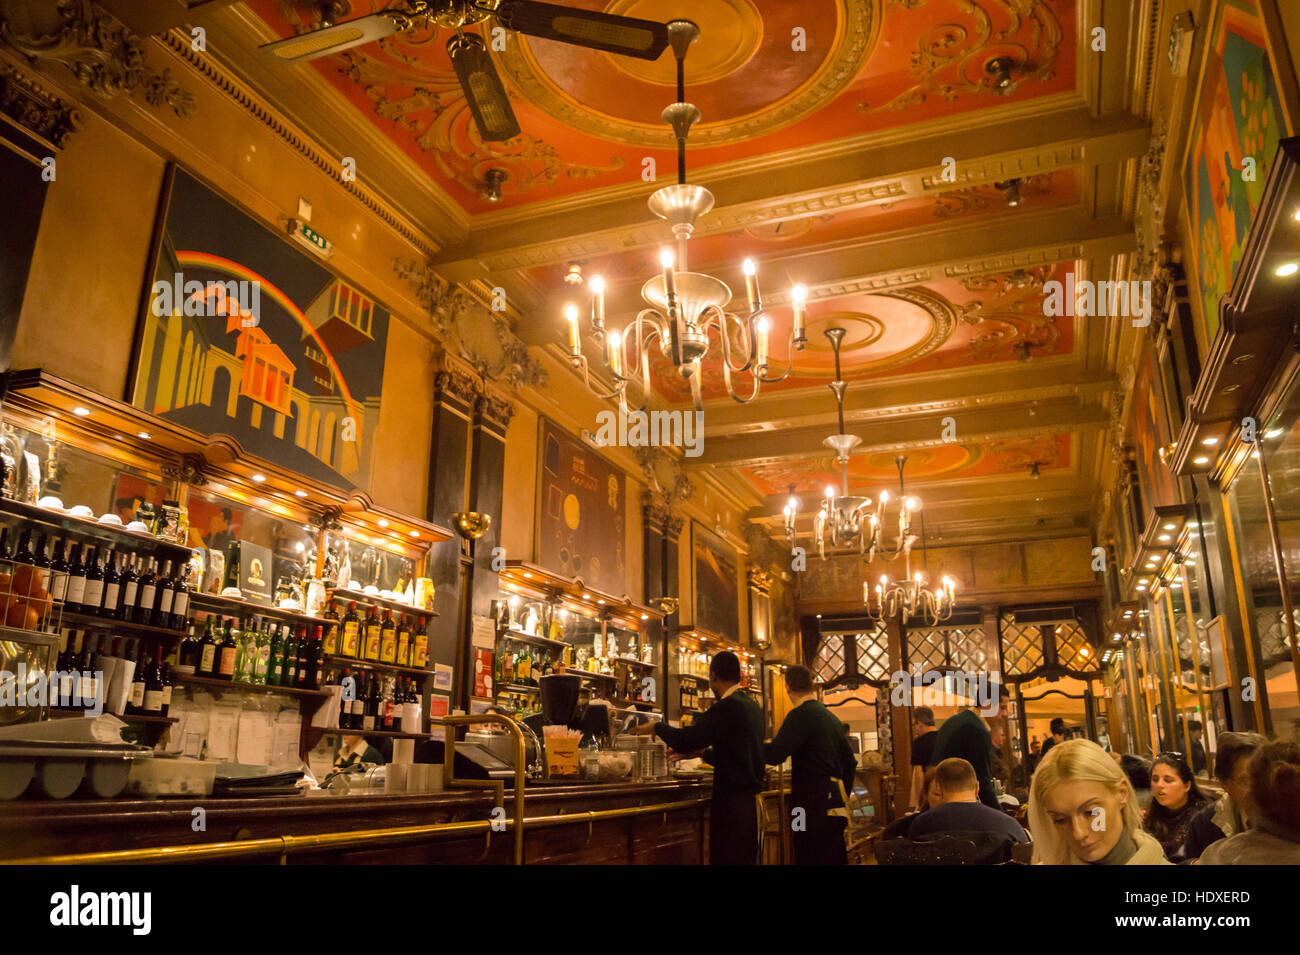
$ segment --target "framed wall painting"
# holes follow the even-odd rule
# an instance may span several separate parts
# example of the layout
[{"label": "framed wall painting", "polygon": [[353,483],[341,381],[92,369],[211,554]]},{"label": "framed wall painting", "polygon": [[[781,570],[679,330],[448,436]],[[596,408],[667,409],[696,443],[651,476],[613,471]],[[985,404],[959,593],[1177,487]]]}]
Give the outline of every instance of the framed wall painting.
[{"label": "framed wall painting", "polygon": [[200,433],[229,435],[247,452],[346,491],[368,485],[383,380],[389,313],[373,298],[327,269],[319,260],[234,205],[174,163],[169,167],[136,341],[130,401],[138,407]]},{"label": "framed wall painting", "polygon": [[1230,284],[1280,140],[1290,135],[1295,123],[1295,83],[1285,49],[1275,54],[1272,38],[1282,36],[1269,0],[1218,0],[1208,21],[1210,30],[1202,70],[1196,85],[1187,149],[1182,166],[1191,269],[1195,272],[1193,297],[1209,344],[1219,326],[1218,302]]},{"label": "framed wall painting", "polygon": [[695,613],[694,626],[698,629],[714,634],[734,643],[739,643],[739,613],[740,599],[737,552],[718,535],[697,522],[692,521],[692,589]]},{"label": "framed wall painting", "polygon": [[586,585],[618,597],[628,593],[626,562],[626,476],[597,453],[544,417],[540,423],[540,442],[537,517],[537,563],[566,577],[580,577]]}]

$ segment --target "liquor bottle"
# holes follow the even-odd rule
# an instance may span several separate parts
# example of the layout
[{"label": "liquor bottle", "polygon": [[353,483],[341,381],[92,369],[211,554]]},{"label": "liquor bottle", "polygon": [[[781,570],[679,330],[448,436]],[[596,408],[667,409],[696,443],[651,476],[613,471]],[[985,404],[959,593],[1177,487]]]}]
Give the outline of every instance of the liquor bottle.
[{"label": "liquor bottle", "polygon": [[501,655],[501,682],[506,685],[515,683],[514,657],[509,642],[503,644],[503,651]]},{"label": "liquor bottle", "polygon": [[42,531],[38,536],[33,562],[38,569],[40,575],[41,587],[48,593],[50,588],[51,568],[51,560],[47,552],[47,535]]},{"label": "liquor bottle", "polygon": [[269,668],[271,636],[271,625],[269,620],[263,619],[262,624],[255,639],[256,652],[254,662],[253,683],[257,685],[265,685],[267,681],[267,673]]},{"label": "liquor bottle", "polygon": [[144,572],[140,577],[137,588],[137,600],[133,622],[144,625],[154,625],[153,610],[156,603],[157,579],[155,574],[156,564],[156,558],[150,557],[149,563]]},{"label": "liquor bottle", "polygon": [[337,654],[339,630],[339,616],[332,599],[323,616],[330,621],[325,627],[322,645],[322,652],[326,655],[332,656]]},{"label": "liquor bottle", "polygon": [[180,666],[188,669],[191,674],[198,674],[201,660],[201,644],[195,633],[195,625],[191,624],[185,637],[180,644],[178,661]]},{"label": "liquor bottle", "polygon": [[228,618],[224,623],[224,638],[221,644],[218,670],[215,676],[220,679],[233,681],[234,672],[237,653],[237,645],[234,639],[231,628],[231,622]]},{"label": "liquor bottle", "polygon": [[396,659],[396,627],[391,617],[391,611],[385,609],[380,628],[380,644],[379,659],[381,663],[393,664]]},{"label": "liquor bottle", "polygon": [[285,628],[284,653],[284,664],[281,671],[281,677],[279,682],[281,686],[291,687],[296,686],[298,654],[298,637],[286,623]]},{"label": "liquor bottle", "polygon": [[219,665],[217,655],[217,642],[214,637],[213,630],[213,615],[208,615],[203,636],[200,645],[200,660],[197,671],[197,675],[205,677],[213,677],[215,668]]},{"label": "liquor bottle", "polygon": [[174,682],[170,666],[165,663],[161,665],[160,678],[162,685],[162,703],[160,715],[164,717],[168,716],[170,708],[174,687]]},{"label": "liquor bottle", "polygon": [[356,611],[356,601],[349,603],[347,612],[343,618],[343,634],[342,645],[339,651],[340,655],[349,658],[357,658],[360,627],[360,618]]},{"label": "liquor bottle", "polygon": [[394,723],[396,707],[395,701],[396,691],[394,678],[389,678],[385,682],[382,698],[382,729],[391,730],[395,729]]},{"label": "liquor bottle", "polygon": [[324,651],[324,641],[321,626],[317,626],[315,634],[310,644],[308,659],[307,675],[305,685],[309,689],[318,690],[322,687],[325,656]]},{"label": "liquor bottle", "polygon": [[149,660],[146,649],[145,656],[140,657],[137,649],[138,641],[128,652],[128,659],[136,659],[136,666],[133,674],[129,697],[125,709],[126,714],[139,714],[143,712],[144,696],[147,680],[145,671]]},{"label": "liquor bottle", "polygon": [[156,716],[162,716],[163,685],[161,674],[161,660],[153,658],[145,668],[146,672],[146,685],[145,689],[143,711],[145,715]]},{"label": "liquor bottle", "polygon": [[266,685],[280,685],[282,672],[284,668],[285,642],[280,627],[273,625],[271,635],[266,676]]},{"label": "liquor bottle", "polygon": [[24,527],[19,536],[18,545],[14,552],[12,560],[14,564],[32,564],[34,561],[34,553],[32,549],[30,540],[31,532],[29,528]]},{"label": "liquor bottle", "polygon": [[380,656],[381,634],[382,628],[380,618],[372,605],[368,610],[365,622],[364,660],[378,662]]},{"label": "liquor bottle", "polygon": [[532,679],[531,672],[532,664],[531,649],[526,645],[524,645],[520,654],[516,661],[516,681],[523,685],[532,685]]},{"label": "liquor bottle", "polygon": [[403,614],[397,629],[397,647],[395,661],[398,666],[407,667],[412,666],[411,655],[411,635],[407,617]]},{"label": "liquor bottle", "polygon": [[[12,559],[12,543],[10,539],[10,534],[9,529],[7,526],[0,530],[0,564],[9,563]],[[12,573],[12,567],[3,567],[3,572]]]},{"label": "liquor bottle", "polygon": [[241,546],[239,540],[235,539],[226,547],[225,564],[222,586],[223,591],[227,588],[239,589],[240,579]]},{"label": "liquor bottle", "polygon": [[173,598],[171,612],[173,616],[169,625],[171,629],[179,630],[184,628],[189,608],[190,590],[186,580],[186,569],[189,564],[182,564],[177,569],[176,576],[172,582]]},{"label": "liquor bottle", "polygon": [[86,580],[85,568],[80,559],[82,544],[78,542],[72,542],[69,561],[68,580],[64,606],[65,612],[77,614],[81,613]]},{"label": "liquor bottle", "polygon": [[136,616],[136,607],[140,577],[136,569],[139,558],[134,555],[129,555],[121,574],[119,609],[119,619],[130,622],[134,621]]},{"label": "liquor bottle", "polygon": [[350,680],[354,680],[350,668],[344,666],[336,681],[344,689],[340,699],[338,722],[338,728],[347,729],[351,727],[351,702],[346,698]]},{"label": "liquor bottle", "polygon": [[104,575],[99,559],[99,550],[97,546],[91,548],[88,555],[84,561],[84,569],[85,583],[82,600],[82,612],[98,616],[102,614]]},{"label": "liquor bottle", "polygon": [[66,601],[68,581],[68,563],[66,557],[68,544],[65,540],[55,545],[53,549],[53,557],[50,563],[50,584],[47,589],[53,601],[60,604]]},{"label": "liquor bottle", "polygon": [[109,557],[104,569],[103,586],[103,597],[101,614],[107,618],[116,619],[120,616],[121,582],[121,575],[117,568],[119,556],[115,548],[110,551]]},{"label": "liquor bottle", "polygon": [[380,709],[381,703],[380,698],[379,679],[377,674],[371,674],[367,686],[367,691],[363,714],[363,730],[373,730],[377,728],[377,722],[380,718]]},{"label": "liquor bottle", "polygon": [[171,624],[172,606],[175,594],[170,576],[172,571],[172,562],[168,560],[163,564],[163,569],[156,574],[155,581],[155,600],[153,608],[152,623],[156,627],[168,628]]},{"label": "liquor bottle", "polygon": [[305,625],[299,628],[295,649],[295,676],[293,684],[296,688],[304,689],[308,688],[309,672],[309,662],[312,655],[312,642],[309,637]]},{"label": "liquor bottle", "polygon": [[419,620],[413,634],[413,661],[412,666],[418,669],[428,669],[428,638],[423,620]]}]

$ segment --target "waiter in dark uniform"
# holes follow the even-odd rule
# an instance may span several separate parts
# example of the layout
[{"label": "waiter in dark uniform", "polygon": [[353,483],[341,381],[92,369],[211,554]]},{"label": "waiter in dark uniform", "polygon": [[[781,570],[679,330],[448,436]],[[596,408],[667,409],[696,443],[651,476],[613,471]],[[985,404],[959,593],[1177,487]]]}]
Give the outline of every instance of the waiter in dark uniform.
[{"label": "waiter in dark uniform", "polygon": [[755,865],[758,861],[759,832],[756,796],[762,790],[765,774],[763,755],[763,716],[760,707],[740,686],[741,670],[738,656],[724,650],[713,657],[709,669],[709,684],[716,701],[688,727],[675,728],[658,721],[638,728],[639,733],[652,732],[678,753],[686,755],[702,754],[704,761],[714,766],[709,833],[709,863],[716,865]]},{"label": "waiter in dark uniform", "polygon": [[844,865],[847,861],[844,835],[848,820],[839,785],[843,783],[845,793],[852,793],[857,763],[840,721],[817,697],[812,673],[807,667],[795,665],[785,671],[785,683],[792,705],[776,737],[764,745],[765,763],[778,764],[792,758],[791,816],[793,856],[795,865]]}]

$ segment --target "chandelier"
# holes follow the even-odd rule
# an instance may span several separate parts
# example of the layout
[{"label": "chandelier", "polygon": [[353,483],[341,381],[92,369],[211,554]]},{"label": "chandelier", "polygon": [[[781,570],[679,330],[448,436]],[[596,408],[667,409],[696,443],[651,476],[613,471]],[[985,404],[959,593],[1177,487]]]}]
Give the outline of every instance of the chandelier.
[{"label": "chandelier", "polygon": [[[872,498],[850,495],[848,483],[848,464],[850,456],[861,442],[860,436],[846,433],[844,417],[844,395],[848,384],[842,379],[840,353],[845,332],[844,328],[829,328],[824,332],[831,343],[835,365],[835,378],[828,386],[836,397],[838,433],[826,437],[823,443],[834,451],[840,467],[841,478],[839,491],[833,486],[827,486],[820,508],[814,516],[814,533],[819,555],[824,559],[828,541],[833,551],[856,547],[868,564],[879,554],[884,560],[892,560],[907,552],[916,539],[911,530],[911,516],[922,507],[919,498],[900,494],[898,501],[897,535],[890,544],[885,538],[886,511],[892,499],[888,490],[881,492],[874,513],[870,513]],[[791,496],[784,510],[787,541],[795,542],[799,503],[791,487]],[[906,457],[896,457],[902,484],[902,468]]]},{"label": "chandelier", "polygon": [[[790,374],[794,352],[807,344],[804,332],[806,289],[796,284],[791,292],[793,323],[788,345],[790,360],[781,374],[769,374],[770,321],[763,306],[755,263],[747,258],[743,263],[748,311],[744,316],[727,310],[733,296],[728,285],[716,277],[688,269],[687,243],[694,231],[696,219],[711,210],[715,198],[707,188],[686,183],[685,148],[689,128],[701,118],[697,107],[684,101],[684,61],[687,49],[698,38],[699,28],[688,20],[674,20],[668,24],[669,41],[676,58],[677,100],[661,114],[676,134],[679,182],[653,192],[647,203],[652,214],[668,222],[677,241],[676,253],[665,247],[659,255],[662,272],[645,282],[640,293],[646,305],[625,329],[606,328],[604,277],[593,275],[590,328],[613,386],[608,392],[592,383],[581,343],[578,308],[571,304],[564,309],[568,327],[570,364],[581,371],[586,387],[603,399],[616,398],[626,408],[628,383],[636,381],[641,391],[640,407],[644,408],[650,395],[650,355],[654,345],[689,384],[695,409],[702,410],[702,364],[710,349],[710,335],[715,333],[720,347],[721,369],[727,393],[741,404],[756,398],[762,385],[782,381]],[[749,379],[733,385],[733,375]]]},{"label": "chandelier", "polygon": [[[930,590],[928,579],[922,572],[911,573],[911,545],[916,539],[910,536],[902,550],[905,561],[905,576],[899,580],[891,579],[889,575],[882,575],[873,589],[868,581],[863,581],[863,600],[870,618],[882,624],[898,616],[905,625],[911,618],[918,618],[926,625],[933,626],[951,617],[954,607],[956,583],[951,577],[944,575],[938,587]],[[903,481],[904,455],[896,458],[899,472],[900,496],[907,500]],[[924,535],[924,521],[922,517],[922,538]]]}]

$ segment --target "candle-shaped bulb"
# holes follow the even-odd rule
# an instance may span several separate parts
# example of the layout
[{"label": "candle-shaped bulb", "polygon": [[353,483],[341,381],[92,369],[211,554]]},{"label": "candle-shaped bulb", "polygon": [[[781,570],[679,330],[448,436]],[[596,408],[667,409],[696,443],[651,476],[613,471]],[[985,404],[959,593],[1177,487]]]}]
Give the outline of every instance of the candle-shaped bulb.
[{"label": "candle-shaped bulb", "polygon": [[890,492],[887,490],[882,490],[880,498],[880,503],[882,506],[887,504],[890,499]]},{"label": "candle-shaped bulb", "polygon": [[617,331],[611,331],[608,337],[609,347],[609,364],[612,371],[615,375],[622,376],[622,335]]},{"label": "candle-shaped bulb", "polygon": [[882,575],[880,579],[880,587],[882,588],[888,583],[888,579],[886,575]]},{"label": "candle-shaped bulb", "polygon": [[797,284],[793,287],[792,294],[793,322],[793,337],[795,341],[801,341],[805,339],[805,312],[807,293],[806,287],[801,284]]},{"label": "candle-shaped bulb", "polygon": [[568,323],[569,339],[569,347],[571,356],[576,357],[580,356],[580,341],[578,327],[578,311],[576,306],[572,304],[567,304],[564,309],[565,317]]},{"label": "candle-shaped bulb", "polygon": [[756,264],[750,259],[745,259],[743,265],[748,303],[751,314],[758,312],[761,308],[761,298],[758,285]]},{"label": "candle-shaped bulb", "polygon": [[605,306],[604,295],[606,284],[602,276],[596,275],[591,278],[589,283],[593,296],[593,325],[598,329],[603,329],[605,320]]},{"label": "candle-shaped bulb", "polygon": [[660,251],[660,262],[663,269],[665,284],[665,290],[666,298],[671,299],[676,296],[674,269],[674,257],[673,252],[669,249],[665,248]]},{"label": "candle-shaped bulb", "polygon": [[921,503],[919,499],[915,497],[908,497],[906,500],[906,508],[910,511],[915,511],[921,509]]},{"label": "candle-shaped bulb", "polygon": [[756,323],[757,350],[756,363],[757,367],[761,369],[766,368],[768,361],[768,355],[770,323],[766,317],[760,317]]}]

